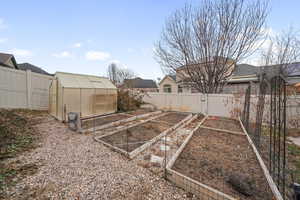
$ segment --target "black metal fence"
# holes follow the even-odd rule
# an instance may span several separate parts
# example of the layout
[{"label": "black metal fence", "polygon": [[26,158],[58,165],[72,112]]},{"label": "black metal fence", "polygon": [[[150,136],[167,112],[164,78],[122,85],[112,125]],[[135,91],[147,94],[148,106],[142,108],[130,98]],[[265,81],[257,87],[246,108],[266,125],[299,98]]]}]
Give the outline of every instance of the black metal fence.
[{"label": "black metal fence", "polygon": [[[297,176],[289,167],[287,160],[288,156],[286,136],[287,137],[286,103],[287,99],[286,84],[285,78],[279,75],[268,79],[262,74],[259,84],[260,90],[258,96],[251,96],[251,83],[246,90],[244,102],[244,107],[241,114],[241,119],[243,124],[249,135],[252,139],[261,156],[266,164],[273,179],[284,199],[296,199],[296,195],[293,186],[295,180],[293,177]],[[268,117],[264,119],[263,116],[267,116]]]},{"label": "black metal fence", "polygon": [[280,192],[285,196],[286,190],[286,131],[286,84],[284,79],[280,76],[275,76],[270,80],[271,84],[270,103],[270,116],[269,129],[270,133],[269,158],[269,169],[270,173],[274,180]]}]

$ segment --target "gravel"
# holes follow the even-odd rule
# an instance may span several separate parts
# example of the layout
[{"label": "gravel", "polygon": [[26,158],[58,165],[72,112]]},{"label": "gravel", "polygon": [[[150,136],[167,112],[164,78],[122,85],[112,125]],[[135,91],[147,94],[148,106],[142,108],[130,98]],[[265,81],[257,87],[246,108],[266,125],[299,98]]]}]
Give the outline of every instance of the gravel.
[{"label": "gravel", "polygon": [[31,176],[25,178],[7,192],[11,199],[189,199],[188,195],[182,190],[174,186],[159,176],[152,173],[148,170],[138,165],[134,162],[113,151],[94,140],[91,134],[78,134],[68,130],[66,126],[46,115],[45,123],[35,125],[36,130],[42,135],[42,141],[39,147],[30,152],[20,155],[17,159],[25,163],[39,163],[39,168],[37,173]]}]

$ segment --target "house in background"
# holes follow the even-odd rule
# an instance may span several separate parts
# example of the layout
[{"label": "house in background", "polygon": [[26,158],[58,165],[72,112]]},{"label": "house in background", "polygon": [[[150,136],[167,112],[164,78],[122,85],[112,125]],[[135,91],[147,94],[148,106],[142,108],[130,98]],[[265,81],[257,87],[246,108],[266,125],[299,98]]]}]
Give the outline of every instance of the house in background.
[{"label": "house in background", "polygon": [[120,87],[130,89],[135,91],[150,92],[158,92],[158,89],[157,85],[154,80],[148,79],[144,79],[137,77],[138,78],[130,79],[125,79],[123,85]]},{"label": "house in background", "polygon": [[17,64],[17,65],[20,70],[25,70],[23,71],[29,70],[36,73],[47,75],[53,76],[53,75],[47,72],[41,68],[36,66],[29,63],[20,63],[22,64]]},{"label": "house in background", "polygon": [[15,58],[12,54],[0,53],[0,67],[6,67],[14,69],[18,69],[18,66]]},{"label": "house in background", "polygon": [[36,66],[29,63],[25,63],[17,64],[15,57],[12,54],[0,53],[0,67],[5,67],[18,70],[25,70],[23,71],[29,70],[32,72],[38,73],[41,74],[53,76],[54,75],[50,74],[41,68]]},{"label": "house in background", "polygon": [[159,86],[159,92],[162,93],[191,93],[191,88],[189,87],[185,87],[180,83],[176,81],[177,76],[175,75],[167,75],[160,81]]},{"label": "house in background", "polygon": [[[259,75],[264,71],[267,75],[271,77],[278,73],[281,67],[280,65],[276,65],[260,66],[259,67],[251,65],[245,64],[239,64],[241,65],[237,65],[231,77],[228,81],[227,85],[223,88],[223,93],[237,93],[244,92],[250,83],[251,83],[252,87],[251,88],[251,93],[254,94],[258,94],[259,90],[258,84],[259,80]],[[287,84],[289,89],[296,88],[300,82],[300,62],[295,62],[297,63],[292,63],[288,65],[285,67]]]},{"label": "house in background", "polygon": [[[256,95],[259,91],[258,85],[259,79],[259,75],[264,71],[270,76],[274,75],[280,71],[280,65],[259,66],[255,66],[247,64],[237,64],[232,72],[229,69],[228,73],[232,73],[232,74],[223,89],[223,93],[231,94],[244,92],[250,83],[252,84],[251,93]],[[192,86],[191,80],[190,82],[185,71],[186,66],[184,66],[177,69],[175,75],[166,75],[159,84],[159,93],[198,93],[198,90]],[[289,88],[299,88],[295,90],[297,90],[299,94],[300,76],[300,62],[298,62],[289,64],[286,68],[287,77],[286,80]],[[201,65],[195,65],[195,67],[201,67]]]},{"label": "house in background", "polygon": [[189,76],[189,72],[192,72],[193,70],[201,72],[202,74],[206,74],[206,76],[208,76],[205,70],[204,66],[210,65],[214,65],[214,63],[225,63],[229,66],[227,71],[228,75],[232,73],[232,69],[233,70],[235,65],[235,61],[231,59],[222,57],[214,57],[208,61],[203,62],[198,64],[191,64],[187,66],[185,65],[180,67],[176,69],[176,73],[173,75],[167,75],[160,81],[159,86],[159,92],[162,93],[199,93],[199,91],[192,85],[194,85]]}]

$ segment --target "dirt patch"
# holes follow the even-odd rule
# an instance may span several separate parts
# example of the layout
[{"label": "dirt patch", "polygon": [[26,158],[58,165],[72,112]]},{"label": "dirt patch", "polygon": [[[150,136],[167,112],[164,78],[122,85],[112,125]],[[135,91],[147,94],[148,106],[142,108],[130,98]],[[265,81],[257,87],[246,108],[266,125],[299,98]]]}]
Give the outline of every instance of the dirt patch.
[{"label": "dirt patch", "polygon": [[[185,126],[174,131],[169,133],[166,137],[163,137],[149,148],[137,156],[135,160],[137,164],[145,168],[146,168],[155,174],[164,177],[164,168],[165,162],[160,163],[154,162],[151,159],[152,156],[158,156],[167,161],[166,163],[170,162],[169,161],[173,156],[189,134],[192,129],[193,129],[200,123],[204,116],[203,115],[199,115],[198,117],[191,122]],[[161,148],[164,147],[166,146],[169,148]]]},{"label": "dirt patch", "polygon": [[208,127],[220,129],[232,131],[239,132],[243,132],[243,131],[240,125],[239,121],[233,119],[221,117],[209,117],[208,120],[207,118],[203,124],[203,126],[207,126]]},{"label": "dirt patch", "polygon": [[128,118],[132,117],[130,115],[120,114],[113,114],[108,116],[96,118],[82,121],[82,128],[85,129],[91,128],[95,126],[99,126],[113,122]]},{"label": "dirt patch", "polygon": [[[225,193],[239,199],[248,200],[272,199],[272,195],[263,173],[256,158],[245,136],[238,136],[226,133],[200,128],[194,134],[190,141],[187,145],[174,164],[173,169],[183,174],[209,186]],[[233,180],[244,180],[247,184],[244,189],[239,188],[240,185]],[[250,190],[250,194],[246,195],[243,191]]]},{"label": "dirt patch", "polygon": [[140,109],[141,110],[137,110],[133,111],[127,113],[129,114],[132,115],[136,115],[134,116],[139,115],[145,114],[150,112],[148,110]]},{"label": "dirt patch", "polygon": [[32,174],[28,171],[35,173],[37,169],[37,165],[30,163],[21,163],[19,160],[12,162],[9,160],[14,158],[23,152],[31,150],[37,147],[37,141],[39,141],[39,137],[38,133],[34,130],[33,124],[44,121],[43,114],[44,116],[45,112],[36,111],[16,110],[11,110],[1,109],[0,112],[0,198],[4,198],[4,190],[9,187],[15,184],[15,182],[26,176]]},{"label": "dirt patch", "polygon": [[153,122],[149,121],[140,125],[118,132],[112,135],[101,138],[103,141],[112,145],[120,148],[128,152],[130,152],[149,141],[150,140],[161,133],[172,126],[165,124],[164,124],[157,122]]},{"label": "dirt patch", "polygon": [[187,118],[187,114],[183,113],[177,113],[173,112],[175,113],[170,113],[156,119],[154,120],[164,122],[172,124],[175,124],[179,122],[185,118],[186,116]]}]

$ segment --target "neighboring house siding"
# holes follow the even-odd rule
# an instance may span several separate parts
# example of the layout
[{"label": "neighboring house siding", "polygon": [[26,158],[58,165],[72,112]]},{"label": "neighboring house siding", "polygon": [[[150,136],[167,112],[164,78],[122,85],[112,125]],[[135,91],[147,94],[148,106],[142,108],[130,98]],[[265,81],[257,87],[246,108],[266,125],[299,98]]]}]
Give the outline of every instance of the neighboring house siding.
[{"label": "neighboring house siding", "polygon": [[171,93],[177,93],[178,91],[178,86],[175,81],[168,77],[166,78],[160,83],[159,87],[159,91],[160,93],[164,93],[164,86],[166,85],[170,85],[171,87]]},{"label": "neighboring house siding", "polygon": [[[223,92],[221,93],[228,94],[233,94],[240,93],[244,93],[249,85],[249,83],[245,82],[247,83],[236,83],[232,84],[228,83],[225,87],[224,85]],[[251,83],[251,94],[257,94],[258,92],[258,84],[256,83]]]},{"label": "neighboring house siding", "polygon": [[9,59],[5,64],[9,66],[14,69],[16,68],[11,59]]}]

